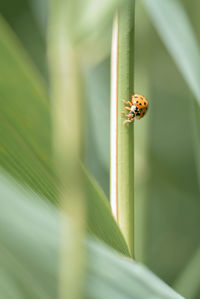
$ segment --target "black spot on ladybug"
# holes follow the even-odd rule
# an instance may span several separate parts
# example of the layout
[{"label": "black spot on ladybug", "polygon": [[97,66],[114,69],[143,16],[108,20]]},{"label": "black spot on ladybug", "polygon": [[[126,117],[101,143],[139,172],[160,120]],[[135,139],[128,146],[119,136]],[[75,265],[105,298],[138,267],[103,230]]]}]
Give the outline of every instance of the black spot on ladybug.
[{"label": "black spot on ladybug", "polygon": [[143,103],[139,103],[140,107],[142,104]]},{"label": "black spot on ladybug", "polygon": [[144,105],[146,105],[146,102],[144,102]]},{"label": "black spot on ladybug", "polygon": [[138,101],[135,102],[138,103]]}]

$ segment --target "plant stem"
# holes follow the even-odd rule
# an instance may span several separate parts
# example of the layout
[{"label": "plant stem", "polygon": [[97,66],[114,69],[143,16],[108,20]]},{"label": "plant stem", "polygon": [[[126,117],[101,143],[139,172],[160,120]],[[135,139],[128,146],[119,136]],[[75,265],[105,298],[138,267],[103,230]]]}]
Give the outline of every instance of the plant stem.
[{"label": "plant stem", "polygon": [[133,125],[124,126],[123,123],[124,119],[122,116],[121,112],[124,106],[123,100],[128,100],[133,93],[133,84],[134,44],[134,15],[135,5],[134,1],[130,1],[117,12],[113,33],[112,58],[112,74],[111,119],[111,204],[114,215],[123,233],[128,245],[132,258],[134,254],[134,172],[134,152]]},{"label": "plant stem", "polygon": [[[82,91],[80,63],[76,54],[76,48],[73,42],[73,34],[70,30],[69,20],[73,19],[73,13],[69,14],[72,6],[70,1],[62,0],[52,0],[51,15],[49,25],[48,54],[50,71],[51,87],[51,96],[53,127],[53,141],[55,158],[57,173],[59,181],[59,196],[61,208],[61,233],[60,256],[60,271],[59,298],[67,298],[76,299],[81,297],[82,291],[84,252],[83,247],[83,239],[85,228],[84,213],[85,215],[84,196],[80,164],[80,158],[82,151],[82,132],[81,109],[83,109]],[[65,214],[70,221],[66,222],[66,218]],[[65,240],[69,240],[70,233],[70,243]],[[79,102],[81,98],[81,106]]]}]

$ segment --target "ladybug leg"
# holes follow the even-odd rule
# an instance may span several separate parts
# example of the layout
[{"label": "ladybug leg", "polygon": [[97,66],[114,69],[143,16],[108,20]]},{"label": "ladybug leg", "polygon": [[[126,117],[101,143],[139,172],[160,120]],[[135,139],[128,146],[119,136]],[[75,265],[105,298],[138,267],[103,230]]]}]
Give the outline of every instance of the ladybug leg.
[{"label": "ladybug leg", "polygon": [[128,105],[128,103],[131,107],[132,105],[131,101],[127,101],[123,100],[124,104]]},{"label": "ladybug leg", "polygon": [[124,111],[121,111],[121,113],[126,113],[126,109],[127,110],[131,111],[131,108],[129,107],[124,107]]},{"label": "ladybug leg", "polygon": [[133,114],[129,113],[125,115],[125,117],[132,118],[133,118]]},{"label": "ladybug leg", "polygon": [[134,118],[130,119],[128,119],[123,122],[123,125],[126,125],[128,123],[133,123],[134,122]]}]

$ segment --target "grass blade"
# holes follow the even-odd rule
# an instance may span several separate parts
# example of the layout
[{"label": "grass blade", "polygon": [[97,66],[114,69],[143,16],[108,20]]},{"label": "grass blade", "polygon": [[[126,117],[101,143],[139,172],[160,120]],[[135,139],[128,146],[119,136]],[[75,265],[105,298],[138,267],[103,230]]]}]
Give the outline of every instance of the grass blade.
[{"label": "grass blade", "polygon": [[124,126],[121,112],[124,106],[123,99],[128,100],[133,93],[133,71],[134,37],[134,1],[130,1],[117,12],[113,33],[112,62],[112,82],[111,115],[111,205],[113,209],[113,212],[128,244],[131,254],[133,257],[134,243],[134,205],[133,198],[134,194],[133,157],[133,126]]},{"label": "grass blade", "polygon": [[[0,195],[1,199],[0,206],[0,261],[1,265],[0,270],[0,288],[0,297],[8,299],[13,299],[12,294],[18,293],[14,298],[27,299],[44,298],[46,299],[57,298],[58,286],[58,273],[60,234],[60,212],[57,207],[42,199],[36,194],[19,185],[4,173],[0,172]],[[139,298],[152,298],[179,299],[183,298],[148,270],[144,267],[133,261],[124,257],[108,247],[93,238],[88,238],[85,240],[87,253],[86,276],[84,291],[84,298],[101,299],[107,299],[114,298],[118,299]],[[67,239],[67,245],[68,247],[74,236],[71,229],[70,221],[66,217]]]},{"label": "grass blade", "polygon": [[198,103],[200,104],[200,86],[199,82],[200,78],[200,53],[198,45],[193,29],[183,8],[183,7],[179,1],[170,0],[166,1],[158,0],[142,0],[160,37],[163,41],[166,47],[169,51],[185,80],[195,97]]},{"label": "grass blade", "polygon": [[174,283],[173,284],[173,288],[178,292],[187,298],[196,298],[198,295],[199,288],[200,282],[199,274],[200,264],[200,248],[198,248],[193,257],[190,259],[185,268]]},{"label": "grass blade", "polygon": [[107,244],[127,256],[131,256],[130,255],[128,248],[124,238],[120,230],[116,224],[114,217],[112,215],[110,206],[108,201],[105,195],[94,179],[90,176],[88,172],[84,168],[84,177],[86,186],[87,194],[87,198],[92,199],[88,201],[88,231],[92,234],[97,236]]},{"label": "grass blade", "polygon": [[[50,104],[48,99],[46,87],[40,75],[27,56],[16,37],[3,19],[0,17],[0,119],[0,165],[20,183],[29,187],[43,197],[59,205],[57,196],[58,192],[58,180],[54,167],[52,151],[52,127],[50,119]],[[86,184],[88,213],[87,218],[87,229],[96,236],[126,255],[129,255],[126,243],[116,223],[108,206],[108,200],[94,180],[87,173]]]}]

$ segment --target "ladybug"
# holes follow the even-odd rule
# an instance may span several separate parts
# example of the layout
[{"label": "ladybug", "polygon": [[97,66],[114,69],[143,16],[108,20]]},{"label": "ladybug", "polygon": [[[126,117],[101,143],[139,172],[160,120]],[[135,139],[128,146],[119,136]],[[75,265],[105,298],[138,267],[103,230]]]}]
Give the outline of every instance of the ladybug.
[{"label": "ladybug", "polygon": [[147,99],[143,96],[139,94],[133,94],[131,100],[127,101],[123,100],[124,103],[130,106],[125,106],[123,111],[120,113],[126,113],[126,110],[128,110],[128,114],[124,115],[128,118],[124,121],[124,124],[129,123],[133,123],[135,119],[141,119],[146,113],[148,109],[148,103]]}]

